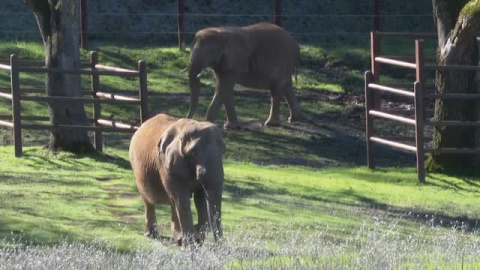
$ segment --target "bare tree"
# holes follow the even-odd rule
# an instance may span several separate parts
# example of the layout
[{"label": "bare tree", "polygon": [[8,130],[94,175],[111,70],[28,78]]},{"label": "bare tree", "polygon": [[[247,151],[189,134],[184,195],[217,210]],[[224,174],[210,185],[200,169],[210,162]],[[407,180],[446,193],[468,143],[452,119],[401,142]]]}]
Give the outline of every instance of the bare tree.
[{"label": "bare tree", "polygon": [[[80,22],[80,1],[74,0],[24,0],[26,5],[31,9],[35,16],[43,41],[45,49],[45,63],[47,68],[79,69],[81,64],[80,59],[79,44]],[[63,150],[75,152],[83,152],[92,150],[93,148],[86,131],[60,130],[62,131],[52,131],[50,138],[49,147],[52,150]],[[51,124],[78,125],[86,125],[86,115],[83,103],[70,103],[51,102],[49,105],[49,113]],[[48,96],[60,96],[77,97],[81,96],[81,82],[80,75],[66,75],[58,73],[50,73],[46,75],[46,91]]]},{"label": "bare tree", "polygon": [[[477,65],[479,60],[476,33],[480,25],[480,0],[433,0],[433,14],[438,36],[437,61],[439,65]],[[441,93],[473,93],[477,91],[475,84],[475,72],[457,71],[437,71],[436,76],[436,92]],[[438,171],[460,173],[466,172],[471,173],[479,167],[478,158],[472,155],[456,155],[439,153],[431,156],[427,161],[427,169],[431,171]],[[463,100],[435,100],[435,120],[468,120],[472,121],[478,119],[478,104],[474,102],[467,102]],[[434,147],[466,147],[471,148],[475,146],[477,133],[473,127],[437,127],[434,134]]]}]

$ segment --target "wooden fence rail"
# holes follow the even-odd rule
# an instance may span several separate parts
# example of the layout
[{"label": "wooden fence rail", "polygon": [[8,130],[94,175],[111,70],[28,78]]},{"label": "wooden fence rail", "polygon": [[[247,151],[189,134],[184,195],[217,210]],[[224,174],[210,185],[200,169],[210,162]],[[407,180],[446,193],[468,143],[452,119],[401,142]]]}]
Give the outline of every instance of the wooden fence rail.
[{"label": "wooden fence rail", "polygon": [[[367,163],[369,168],[375,168],[375,164],[372,149],[372,143],[380,144],[416,154],[417,166],[417,177],[420,183],[425,183],[425,154],[435,153],[458,154],[480,154],[480,149],[450,148],[426,148],[424,131],[426,126],[480,127],[480,121],[433,121],[424,117],[426,110],[424,106],[425,100],[439,99],[472,100],[480,100],[480,94],[442,94],[426,92],[435,85],[426,83],[426,71],[447,70],[480,71],[480,66],[468,66],[448,65],[444,66],[425,64],[425,58],[423,39],[434,39],[437,35],[430,34],[408,33],[393,33],[371,32],[371,71],[365,72],[365,105],[366,121]],[[380,109],[380,92],[401,96],[414,98],[414,119],[385,112]],[[405,57],[381,55],[381,38],[406,38],[415,40],[415,53],[414,62],[410,62]],[[400,136],[385,138],[375,137],[374,118],[380,118],[415,126],[415,138],[407,138]],[[411,84],[380,84],[380,78],[381,64],[416,70],[416,81]],[[397,141],[415,142],[415,145],[401,143]],[[413,92],[405,90],[413,88]]]},{"label": "wooden fence rail", "polygon": [[[12,115],[0,115],[0,126],[14,129],[13,133],[16,157],[22,157],[22,144],[21,135],[22,129],[49,130],[49,131],[62,130],[73,130],[94,131],[94,141],[97,151],[103,151],[103,132],[119,132],[134,133],[138,128],[138,126],[105,119],[101,119],[101,104],[111,104],[115,105],[126,104],[140,105],[140,124],[147,120],[149,114],[148,105],[148,96],[146,63],[142,60],[138,62],[138,70],[131,70],[98,64],[98,54],[92,51],[90,63],[82,63],[81,67],[86,67],[89,69],[84,69],[72,70],[48,68],[39,65],[37,61],[33,61],[19,60],[16,54],[11,55],[10,61],[0,60],[0,72],[10,72],[11,82],[10,88],[0,88],[0,99],[12,100]],[[91,76],[91,97],[36,96],[24,95],[31,93],[37,94],[45,93],[45,90],[40,88],[20,88],[20,72],[41,73],[55,73],[89,75]],[[21,115],[21,101],[31,101],[52,103],[59,102],[65,103],[70,102],[93,103],[93,118],[88,118],[86,122],[94,125],[68,125],[29,123],[22,123],[22,120],[39,121],[45,121],[50,120],[49,117],[39,116],[27,116]],[[138,77],[139,83],[138,97],[120,95],[116,93],[100,92],[100,76]]]}]

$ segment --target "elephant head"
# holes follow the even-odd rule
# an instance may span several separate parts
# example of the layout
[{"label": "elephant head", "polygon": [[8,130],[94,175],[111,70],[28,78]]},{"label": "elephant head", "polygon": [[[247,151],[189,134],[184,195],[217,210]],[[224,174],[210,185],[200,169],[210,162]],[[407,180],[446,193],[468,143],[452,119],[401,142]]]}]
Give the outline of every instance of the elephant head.
[{"label": "elephant head", "polygon": [[[221,200],[224,177],[222,154],[225,148],[222,137],[222,131],[216,126],[208,122],[200,122],[189,119],[180,119],[165,131],[158,146],[161,160],[168,172],[168,186],[173,194],[181,194],[187,201],[174,202],[174,206],[177,212],[181,228],[182,238],[187,243],[193,239],[203,241],[204,233],[208,228],[212,228],[216,241],[222,235],[221,224]],[[194,227],[191,220],[190,201],[192,190],[198,214],[198,225]]]},{"label": "elephant head", "polygon": [[237,72],[245,66],[251,52],[247,36],[243,33],[236,31],[233,29],[223,27],[221,28],[206,28],[196,33],[192,46],[188,67],[189,79],[189,84],[191,95],[190,107],[187,118],[192,118],[197,108],[200,89],[200,75],[204,69],[210,67],[215,71],[216,75],[228,72]]}]

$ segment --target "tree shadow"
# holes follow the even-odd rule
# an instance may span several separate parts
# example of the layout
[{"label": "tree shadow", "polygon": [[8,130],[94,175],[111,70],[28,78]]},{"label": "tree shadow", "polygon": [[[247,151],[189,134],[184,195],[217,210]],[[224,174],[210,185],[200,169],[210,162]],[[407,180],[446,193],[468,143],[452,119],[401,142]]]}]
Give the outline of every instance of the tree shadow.
[{"label": "tree shadow", "polygon": [[[15,184],[26,183],[30,183],[50,185],[54,184],[59,185],[63,185],[83,187],[91,185],[87,182],[83,181],[77,181],[77,179],[72,177],[68,179],[64,178],[61,180],[56,179],[49,174],[42,174],[36,173],[22,172],[21,176],[15,176],[19,172],[4,170],[0,175],[0,177],[4,177],[9,179],[2,179],[2,182],[10,182]],[[0,197],[0,202],[2,199]]]},{"label": "tree shadow", "polygon": [[134,70],[138,69],[137,68],[137,64],[140,59],[133,59],[127,55],[122,53],[113,51],[111,50],[107,47],[108,48],[95,48],[95,51],[97,51],[100,57],[100,59],[99,63],[102,64],[105,62],[109,62],[113,63],[116,67]]},{"label": "tree shadow", "polygon": [[[52,165],[61,169],[62,167],[67,169],[73,166],[78,166],[89,167],[92,165],[80,160],[84,158],[89,158],[99,162],[113,164],[122,169],[129,169],[131,168],[130,164],[128,160],[121,157],[98,152],[94,151],[89,153],[79,154],[72,154],[72,158],[64,159],[60,162],[68,164],[69,165],[63,165],[51,159],[47,156],[43,154],[38,153],[38,150],[34,149],[28,149],[23,151],[23,158],[30,160],[34,163],[31,165],[38,168],[42,168],[46,164]],[[55,156],[55,153],[50,154]]]},{"label": "tree shadow", "polygon": [[[245,203],[249,198],[260,199],[267,202],[260,205],[250,204],[248,208],[257,208],[263,211],[269,211],[276,214],[286,207],[287,203],[290,210],[293,204],[302,209],[314,212],[320,211],[313,206],[309,206],[316,202],[322,203],[326,209],[331,209],[342,217],[341,211],[353,211],[350,209],[357,209],[364,215],[369,216],[379,214],[392,218],[402,220],[406,220],[435,227],[462,229],[467,232],[478,232],[480,229],[480,219],[469,217],[465,215],[449,215],[423,209],[419,208],[405,208],[389,204],[382,203],[372,198],[357,193],[353,190],[345,190],[334,194],[320,195],[328,192],[319,188],[310,188],[310,194],[290,192],[296,188],[289,189],[272,187],[251,181],[241,181],[242,186],[231,184],[227,178],[224,187],[225,192],[230,197],[223,200],[233,204]],[[287,202],[281,199],[281,195],[285,195],[302,199]]]},{"label": "tree shadow", "polygon": [[325,77],[324,83],[332,84],[332,83],[340,85],[345,91],[345,94],[354,95],[360,94],[363,90],[364,79],[362,75],[364,70],[368,70],[369,68],[367,64],[369,59],[369,55],[350,52],[342,53],[343,57],[333,54],[328,54],[325,51],[322,55],[303,53],[301,56],[300,74],[320,74]]},{"label": "tree shadow", "polygon": [[[316,168],[332,166],[358,166],[366,164],[366,144],[363,137],[355,135],[323,122],[315,122],[306,124],[294,125],[286,124],[279,128],[271,128],[259,129],[246,132],[239,131],[227,132],[225,136],[227,143],[227,157],[237,158],[241,157],[259,164],[287,165],[298,165]],[[414,165],[415,157],[411,155],[385,147],[378,146],[374,148],[374,153],[377,159],[385,166],[408,167]],[[228,148],[233,145],[234,154],[230,155]]]},{"label": "tree shadow", "polygon": [[468,232],[478,232],[480,228],[480,219],[476,218],[470,218],[466,215],[452,216],[438,213],[434,211],[430,211],[417,208],[413,210],[400,208],[387,204],[380,203],[374,199],[353,193],[348,194],[348,195],[365,204],[369,207],[373,207],[377,210],[384,212],[390,215],[394,215],[401,218],[422,223],[427,223],[431,226],[436,227],[450,228],[461,229]]}]

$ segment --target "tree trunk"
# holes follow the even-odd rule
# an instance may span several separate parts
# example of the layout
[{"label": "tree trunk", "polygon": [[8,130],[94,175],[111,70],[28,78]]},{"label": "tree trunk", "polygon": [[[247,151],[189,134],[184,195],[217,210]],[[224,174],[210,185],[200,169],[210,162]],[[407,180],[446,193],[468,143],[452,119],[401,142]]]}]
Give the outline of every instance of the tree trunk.
[{"label": "tree trunk", "polygon": [[[47,68],[76,69],[80,69],[79,36],[80,36],[80,1],[74,0],[25,0],[25,2],[32,10],[36,18],[45,47],[45,62]],[[84,152],[94,150],[86,131],[75,131],[63,130],[61,131],[52,131],[48,148],[54,151],[63,150],[75,152]],[[49,114],[51,123],[55,125],[87,125],[85,109],[83,103],[55,102],[49,102]],[[46,92],[48,96],[56,96],[81,97],[81,82],[80,75],[68,75],[57,73],[48,73],[46,76]]]},{"label": "tree trunk", "polygon": [[[453,0],[433,0],[434,16],[439,38],[437,53],[437,61],[439,65],[478,65],[478,46],[476,41],[475,34],[480,22],[476,9],[472,9],[472,2],[479,1]],[[475,173],[478,168],[478,159],[475,155],[433,154],[426,162],[428,171],[455,173]],[[476,93],[475,72],[457,71],[437,71],[436,76],[436,93]],[[435,148],[451,147],[456,148],[472,148],[476,146],[476,129],[468,127],[436,127],[433,139]],[[443,120],[472,121],[477,120],[477,103],[473,101],[459,100],[445,100],[437,99],[435,103],[435,120]]]}]

